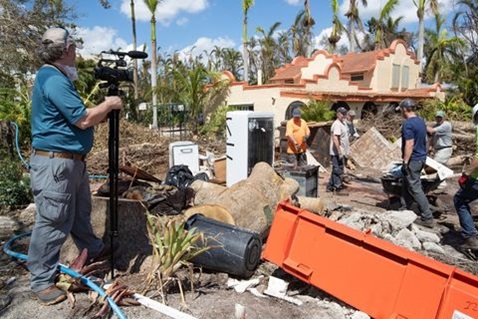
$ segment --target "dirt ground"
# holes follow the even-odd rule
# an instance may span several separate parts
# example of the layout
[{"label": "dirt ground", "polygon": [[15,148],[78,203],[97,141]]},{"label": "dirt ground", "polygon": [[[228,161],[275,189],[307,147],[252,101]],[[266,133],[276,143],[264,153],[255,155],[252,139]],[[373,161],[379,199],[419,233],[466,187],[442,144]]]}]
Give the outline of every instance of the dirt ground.
[{"label": "dirt ground", "polygon": [[[264,298],[257,297],[249,292],[239,293],[232,289],[227,288],[227,274],[195,272],[195,291],[185,287],[186,304],[182,303],[178,289],[173,289],[167,296],[167,304],[198,318],[234,318],[236,303],[246,307],[246,318],[306,318],[311,319],[350,318],[355,310],[317,288],[308,285],[283,272],[274,265],[263,261],[253,277],[274,275],[289,281],[289,292],[304,302],[302,307],[273,297]],[[75,293],[76,303],[74,307],[68,302],[49,307],[39,306],[37,302],[31,299],[28,283],[28,273],[22,264],[10,259],[6,254],[2,253],[0,260],[0,296],[11,296],[11,303],[6,308],[0,311],[0,317],[9,319],[26,318],[52,319],[61,318],[91,318],[100,307],[91,305],[86,293]],[[348,186],[348,197],[325,192],[325,186],[329,177],[329,173],[320,173],[318,187],[319,196],[327,202],[329,207],[340,207],[358,209],[375,213],[393,209],[394,201],[384,193],[380,180],[381,172],[362,167],[350,172],[351,182]],[[132,164],[161,179],[165,177],[169,163],[168,146],[173,139],[148,130],[140,130],[131,125],[122,123],[123,128],[120,139],[122,147],[120,161],[124,164]],[[456,178],[448,181],[448,187],[442,191],[436,191],[430,194],[439,199],[441,209],[437,221],[449,230],[442,238],[442,244],[457,246],[461,243],[457,218],[452,205],[452,197],[458,188]],[[101,128],[97,131],[95,148],[88,160],[90,175],[105,175],[108,164],[107,159],[107,128]],[[216,139],[202,140],[191,138],[194,142],[198,143],[201,155],[207,150],[219,155],[225,153],[225,142]],[[122,308],[129,318],[170,318],[143,306]],[[142,271],[135,274],[119,274],[121,281],[137,292],[142,290],[147,271]],[[446,263],[451,263],[467,271],[478,274],[476,262],[471,260],[451,261],[442,256],[428,256]],[[264,278],[258,286],[259,292],[267,286]],[[160,301],[161,297],[157,296],[153,299]]]}]

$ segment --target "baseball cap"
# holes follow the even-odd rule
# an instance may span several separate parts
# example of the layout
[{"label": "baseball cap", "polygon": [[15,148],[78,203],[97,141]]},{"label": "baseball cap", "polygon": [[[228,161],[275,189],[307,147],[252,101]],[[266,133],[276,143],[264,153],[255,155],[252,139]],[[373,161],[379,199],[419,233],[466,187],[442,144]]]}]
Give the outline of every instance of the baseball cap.
[{"label": "baseball cap", "polygon": [[42,44],[63,44],[66,46],[65,47],[71,44],[75,44],[77,48],[81,49],[83,48],[82,44],[74,39],[66,29],[62,28],[51,28],[47,30],[46,30],[42,37]]},{"label": "baseball cap", "polygon": [[343,107],[339,107],[336,111],[336,113],[340,113],[345,114],[347,113],[347,109]]},{"label": "baseball cap", "polygon": [[441,110],[440,110],[438,111],[437,111],[435,116],[438,117],[445,118],[445,112]]},{"label": "baseball cap", "polygon": [[396,111],[397,111],[403,108],[411,109],[415,109],[417,105],[415,101],[409,98],[405,98],[400,102],[399,106],[396,107]]},{"label": "baseball cap", "polygon": [[350,110],[346,113],[350,116],[356,117],[354,116],[356,116],[356,112],[354,110]]},{"label": "baseball cap", "polygon": [[294,110],[293,108],[292,115],[294,117],[300,117],[301,115],[301,110],[299,108],[295,108]]}]

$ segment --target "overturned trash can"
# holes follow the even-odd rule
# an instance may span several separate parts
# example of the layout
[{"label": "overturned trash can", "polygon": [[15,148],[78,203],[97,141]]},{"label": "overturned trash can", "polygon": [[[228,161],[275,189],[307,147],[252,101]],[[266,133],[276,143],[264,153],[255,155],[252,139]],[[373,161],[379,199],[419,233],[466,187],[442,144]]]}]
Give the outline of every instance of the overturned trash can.
[{"label": "overturned trash can", "polygon": [[196,228],[197,232],[202,232],[204,236],[203,242],[198,242],[199,247],[209,246],[209,249],[191,260],[194,264],[199,265],[207,269],[223,272],[243,278],[248,278],[254,273],[260,260],[262,244],[259,234],[250,231],[239,227],[224,223],[197,214],[190,217],[187,221],[185,227],[187,229]]},{"label": "overturned trash can", "polygon": [[310,165],[306,165],[294,169],[285,167],[285,169],[279,171],[284,177],[288,178],[292,178],[298,182],[300,187],[297,195],[301,196],[310,197],[318,197],[318,178],[319,166]]}]

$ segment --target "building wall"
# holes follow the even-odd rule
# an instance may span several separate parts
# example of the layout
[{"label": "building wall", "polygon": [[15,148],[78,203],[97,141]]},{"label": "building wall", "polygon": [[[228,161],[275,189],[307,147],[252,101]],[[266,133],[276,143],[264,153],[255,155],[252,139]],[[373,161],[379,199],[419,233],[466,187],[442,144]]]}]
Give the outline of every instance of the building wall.
[{"label": "building wall", "polygon": [[403,91],[401,86],[402,82],[403,66],[409,66],[408,82],[409,84],[409,89],[417,87],[419,74],[419,67],[411,56],[407,54],[407,49],[400,41],[395,48],[395,53],[390,55],[382,60],[378,58],[373,75],[373,79],[371,82],[371,87],[373,91],[384,92],[389,92],[392,86],[393,72],[393,65],[396,64],[400,66],[399,87],[395,91]]},{"label": "building wall", "polygon": [[302,73],[302,79],[305,80],[313,80],[315,75],[319,74],[322,75],[324,74],[329,66],[333,62],[331,58],[327,58],[323,53],[318,53],[315,57],[313,61],[309,62],[308,66],[301,69]]},{"label": "building wall", "polygon": [[255,89],[244,89],[242,85],[232,85],[230,91],[230,93],[227,99],[227,105],[248,104],[253,104],[254,108],[254,111],[263,112],[274,112],[274,125],[278,127],[285,118],[285,114],[288,107],[293,101],[301,101],[307,104],[308,100],[288,97],[281,97],[280,94],[281,89],[277,87],[269,87],[265,86],[259,87],[255,87]]}]

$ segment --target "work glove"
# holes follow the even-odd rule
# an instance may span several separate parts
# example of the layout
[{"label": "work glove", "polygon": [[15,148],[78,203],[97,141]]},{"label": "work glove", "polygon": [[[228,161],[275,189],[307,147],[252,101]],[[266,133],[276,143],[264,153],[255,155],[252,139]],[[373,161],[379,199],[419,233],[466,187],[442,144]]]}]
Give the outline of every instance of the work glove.
[{"label": "work glove", "polygon": [[461,188],[463,189],[464,188],[466,184],[469,179],[469,176],[464,173],[462,173],[462,174],[458,179],[458,183],[460,187]]},{"label": "work glove", "polygon": [[401,170],[403,175],[406,176],[410,175],[410,170],[409,166],[407,162],[403,162],[402,165],[402,166]]}]

